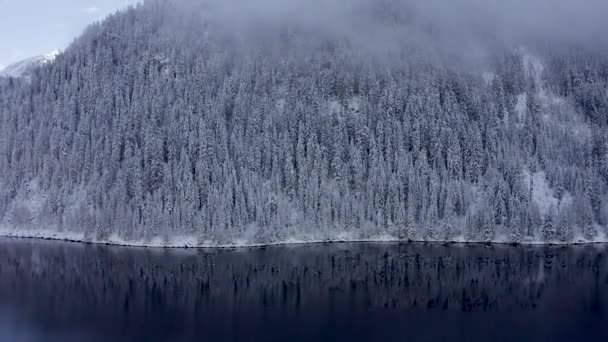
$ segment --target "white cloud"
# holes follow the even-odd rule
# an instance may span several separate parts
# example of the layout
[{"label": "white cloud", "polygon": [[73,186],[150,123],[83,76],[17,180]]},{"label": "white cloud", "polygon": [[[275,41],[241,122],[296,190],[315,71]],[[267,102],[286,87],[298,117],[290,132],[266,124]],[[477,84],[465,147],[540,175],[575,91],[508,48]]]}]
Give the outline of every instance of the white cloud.
[{"label": "white cloud", "polygon": [[0,64],[0,71],[4,70],[5,66],[5,65]]},{"label": "white cloud", "polygon": [[25,52],[22,49],[18,48],[14,48],[10,50],[9,55],[9,56],[11,60],[20,60],[26,57],[27,56]]},{"label": "white cloud", "polygon": [[95,14],[99,12],[100,10],[100,8],[96,6],[92,5],[94,6],[87,7],[82,9],[82,13],[83,12],[87,14]]}]

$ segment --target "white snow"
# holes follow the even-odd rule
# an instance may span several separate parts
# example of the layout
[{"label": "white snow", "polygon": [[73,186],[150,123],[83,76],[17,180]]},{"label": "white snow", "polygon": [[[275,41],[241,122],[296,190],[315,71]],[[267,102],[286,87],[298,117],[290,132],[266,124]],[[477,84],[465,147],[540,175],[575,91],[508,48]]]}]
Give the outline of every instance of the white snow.
[{"label": "white snow", "polygon": [[360,112],[361,108],[361,98],[358,96],[350,97],[344,105],[336,99],[329,100],[326,104],[326,109],[324,112],[326,115],[334,117],[341,117],[345,115],[356,115]]},{"label": "white snow", "polygon": [[358,96],[354,96],[350,98],[348,102],[348,111],[352,114],[357,114],[360,112],[361,108],[361,98]]},{"label": "white snow", "polygon": [[[197,238],[192,236],[176,236],[168,238],[156,237],[150,240],[126,240],[115,233],[102,240],[88,237],[81,233],[66,231],[59,232],[56,228],[50,227],[46,229],[14,229],[5,225],[0,225],[0,237],[52,240],[75,242],[81,242],[119,246],[161,248],[244,248],[270,246],[331,243],[387,243],[404,241],[396,237],[386,234],[376,235],[365,238],[358,237],[351,232],[335,232],[331,238],[321,238],[317,236],[308,236],[290,237],[276,242],[263,244],[242,240],[222,244],[209,240],[199,242]],[[586,241],[580,234],[575,237],[574,242],[563,242],[557,241],[552,244],[569,245],[587,243],[608,243],[608,237],[598,226],[598,236],[592,241]],[[484,241],[468,241],[461,235],[457,235],[449,242],[463,245],[468,244],[487,243]],[[510,243],[505,237],[497,235],[492,244],[506,244]],[[545,242],[538,240],[527,240],[520,243],[524,245],[544,245]],[[429,240],[413,239],[412,242],[427,242],[446,243],[442,240]]]},{"label": "white snow", "polygon": [[55,229],[51,228],[43,229],[11,229],[10,227],[4,226],[0,226],[0,236],[6,237],[23,238],[32,238],[50,240],[76,241],[79,242],[93,242],[87,240],[84,234],[80,233],[65,231],[60,232]]},{"label": "white snow", "polygon": [[342,113],[343,109],[342,105],[336,100],[329,100],[327,104],[327,113],[332,116],[338,116]]},{"label": "white snow", "polygon": [[482,77],[486,85],[491,85],[495,78],[496,78],[496,74],[492,72],[486,71],[484,73],[483,71]]},{"label": "white snow", "polygon": [[517,96],[517,102],[515,108],[515,110],[518,116],[519,121],[522,122],[525,118],[527,114],[527,106],[528,100],[527,95],[524,93]]},{"label": "white snow", "polygon": [[33,57],[17,62],[4,68],[0,68],[0,76],[18,78],[22,77],[26,77],[36,68],[44,65],[53,62],[59,54],[59,50],[55,50],[47,54]]},{"label": "white snow", "polygon": [[282,99],[277,100],[276,107],[279,112],[283,112],[285,111],[286,103],[287,103],[285,99],[282,98]]},{"label": "white snow", "polygon": [[[554,94],[547,88],[543,78],[545,67],[539,58],[527,52],[525,48],[521,48],[524,71],[526,78],[532,82],[536,90],[534,96],[541,108],[542,113],[542,117],[546,124],[555,126],[571,136],[578,137],[583,139],[589,137],[591,133],[589,128],[581,117],[576,111],[573,105],[561,97]],[[521,122],[526,116],[529,99],[526,93],[517,96],[517,101],[515,109],[518,116]]]},{"label": "white snow", "polygon": [[540,214],[544,217],[553,209],[556,213],[560,207],[562,208],[571,204],[573,199],[570,193],[565,192],[562,199],[561,205],[555,195],[555,191],[549,185],[547,181],[545,172],[537,172],[532,175],[527,170],[523,172],[524,178],[524,182],[529,192],[531,188],[532,200],[535,203],[539,209]]}]

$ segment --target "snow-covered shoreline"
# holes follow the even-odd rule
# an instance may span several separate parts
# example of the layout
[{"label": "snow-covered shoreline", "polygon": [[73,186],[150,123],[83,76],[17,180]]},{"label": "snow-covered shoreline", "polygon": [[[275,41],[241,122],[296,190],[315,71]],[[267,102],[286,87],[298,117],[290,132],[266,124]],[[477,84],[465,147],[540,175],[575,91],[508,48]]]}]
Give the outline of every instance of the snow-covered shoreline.
[{"label": "snow-covered shoreline", "polygon": [[505,241],[468,241],[461,239],[450,240],[404,240],[385,235],[368,238],[356,238],[345,235],[331,239],[296,239],[292,238],[277,242],[263,243],[252,243],[244,241],[238,241],[234,243],[224,244],[207,241],[199,243],[196,238],[184,236],[173,238],[168,242],[159,237],[149,240],[139,240],[129,241],[115,235],[103,240],[86,238],[83,234],[69,232],[63,233],[47,230],[18,232],[0,228],[0,239],[40,240],[45,241],[56,241],[85,244],[90,244],[123,247],[130,247],[160,249],[219,249],[254,248],[278,246],[328,244],[359,243],[429,243],[459,245],[468,245],[517,246],[571,246],[594,245],[608,245],[608,240],[604,239],[591,241],[582,240],[567,242],[522,241],[517,243]]}]

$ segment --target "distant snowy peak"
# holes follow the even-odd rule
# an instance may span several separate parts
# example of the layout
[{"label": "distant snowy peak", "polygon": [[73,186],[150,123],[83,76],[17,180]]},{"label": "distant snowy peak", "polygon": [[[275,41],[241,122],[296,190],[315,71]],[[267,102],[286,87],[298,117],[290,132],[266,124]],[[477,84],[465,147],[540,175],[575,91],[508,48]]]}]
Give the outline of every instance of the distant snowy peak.
[{"label": "distant snowy peak", "polygon": [[20,61],[8,66],[0,71],[0,76],[17,78],[30,76],[31,74],[36,68],[47,64],[53,62],[58,55],[60,51],[56,50],[48,54],[33,57]]}]

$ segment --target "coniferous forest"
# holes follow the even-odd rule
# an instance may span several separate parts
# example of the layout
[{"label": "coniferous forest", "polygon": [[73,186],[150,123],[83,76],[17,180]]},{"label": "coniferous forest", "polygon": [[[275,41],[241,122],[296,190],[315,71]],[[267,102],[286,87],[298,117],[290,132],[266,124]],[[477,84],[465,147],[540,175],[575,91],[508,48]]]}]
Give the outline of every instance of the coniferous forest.
[{"label": "coniferous forest", "polygon": [[261,1],[266,7],[241,0],[149,0],[93,24],[51,63],[41,66],[26,78],[0,78],[0,232],[4,235],[49,237],[134,244],[232,245],[335,240],[401,240],[545,243],[595,242],[608,240],[608,46],[590,30],[574,34],[550,33],[550,27],[512,24],[504,26],[453,14],[410,0]]}]

